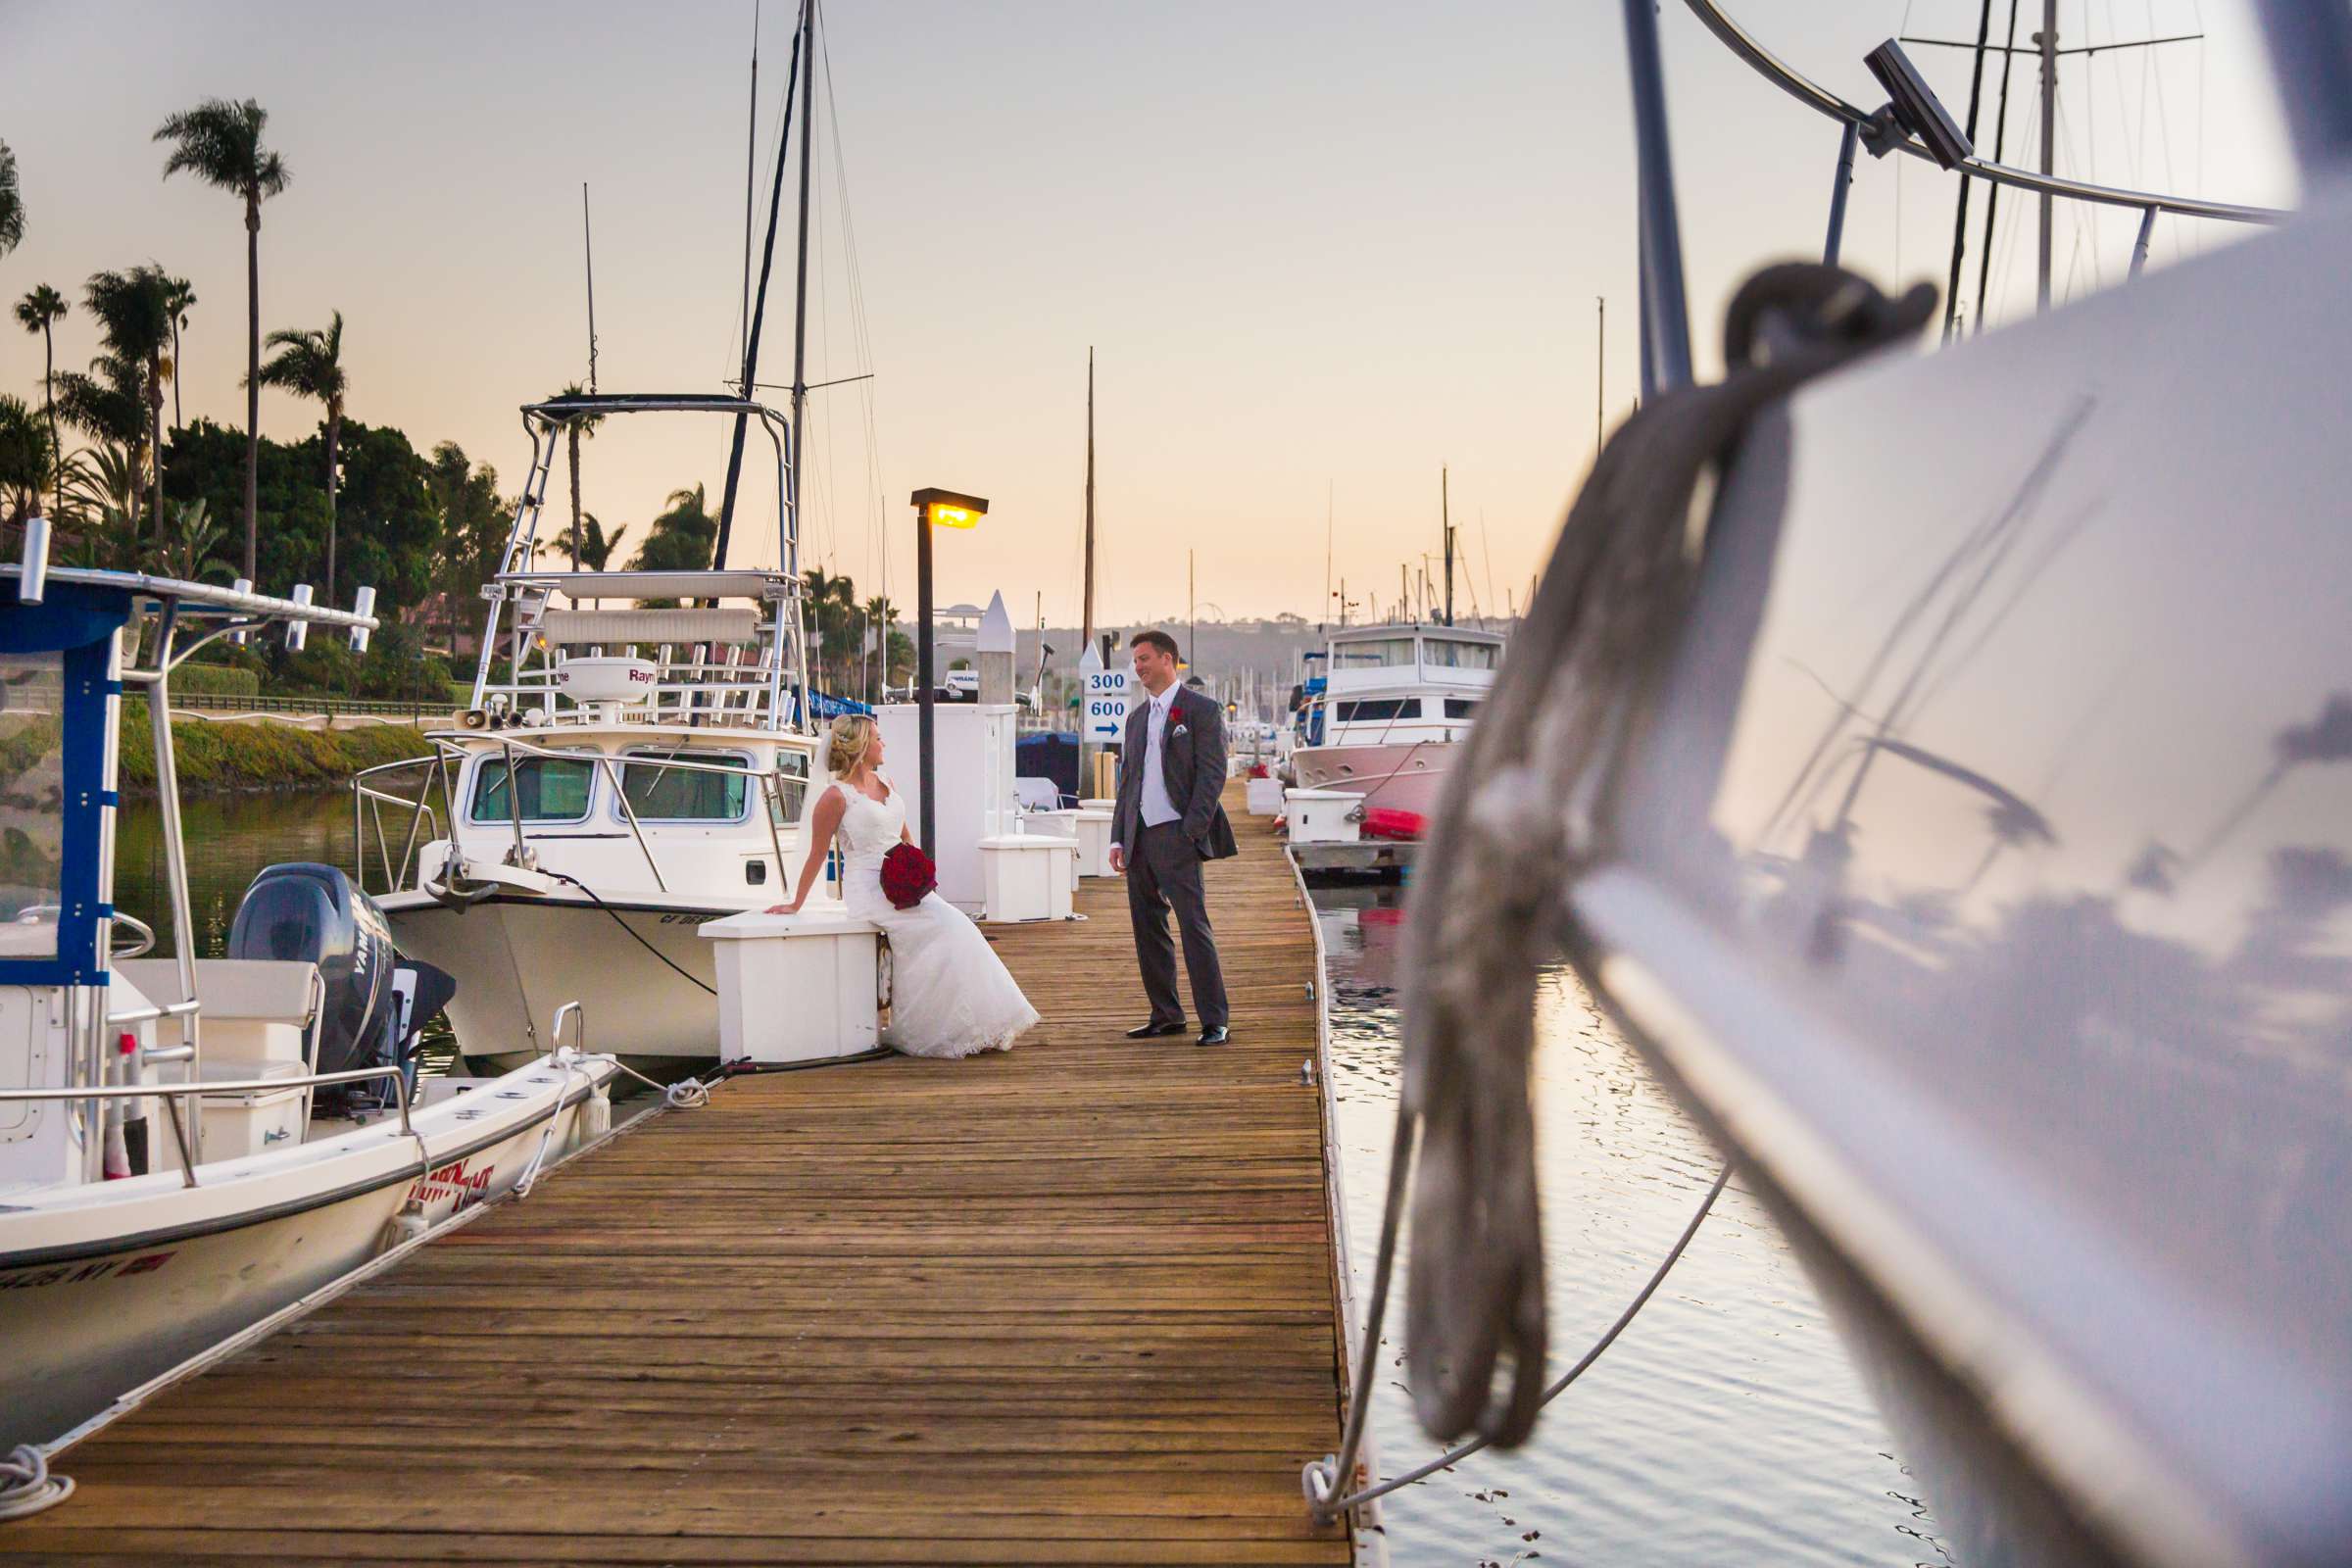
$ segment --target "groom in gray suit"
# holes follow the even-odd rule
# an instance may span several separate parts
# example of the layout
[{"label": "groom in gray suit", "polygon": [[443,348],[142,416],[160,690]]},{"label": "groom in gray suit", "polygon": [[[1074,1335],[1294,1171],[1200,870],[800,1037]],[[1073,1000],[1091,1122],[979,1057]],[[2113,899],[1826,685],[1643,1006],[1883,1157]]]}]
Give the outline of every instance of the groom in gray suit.
[{"label": "groom in gray suit", "polygon": [[1127,720],[1113,822],[1110,865],[1127,878],[1138,957],[1152,1011],[1148,1022],[1126,1033],[1131,1040],[1181,1034],[1186,1023],[1176,988],[1175,949],[1166,924],[1171,906],[1177,916],[1202,1046],[1222,1046],[1230,1041],[1227,999],[1204,898],[1201,866],[1206,859],[1233,857],[1239,850],[1220,799],[1228,771],[1222,710],[1214,701],[1182,685],[1177,643],[1166,632],[1154,629],[1138,632],[1131,641],[1135,673],[1149,700],[1136,705]]}]

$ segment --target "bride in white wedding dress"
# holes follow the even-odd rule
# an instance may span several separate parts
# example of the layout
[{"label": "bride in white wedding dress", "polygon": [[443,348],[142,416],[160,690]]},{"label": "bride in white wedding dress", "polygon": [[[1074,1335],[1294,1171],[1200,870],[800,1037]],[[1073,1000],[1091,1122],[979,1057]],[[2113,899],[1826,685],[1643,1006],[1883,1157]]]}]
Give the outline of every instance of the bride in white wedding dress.
[{"label": "bride in white wedding dress", "polygon": [[832,777],[807,817],[808,853],[791,903],[772,906],[768,913],[796,913],[806,901],[837,837],[844,853],[843,894],[848,912],[882,929],[892,956],[891,1023],[884,1042],[906,1054],[933,1057],[959,1057],[990,1050],[1004,1050],[1040,1017],[972,921],[933,891],[910,908],[897,908],[883,892],[882,859],[900,842],[909,842],[903,800],[879,771],[885,749],[876,723],[866,715],[844,715],[831,726],[826,761]]}]

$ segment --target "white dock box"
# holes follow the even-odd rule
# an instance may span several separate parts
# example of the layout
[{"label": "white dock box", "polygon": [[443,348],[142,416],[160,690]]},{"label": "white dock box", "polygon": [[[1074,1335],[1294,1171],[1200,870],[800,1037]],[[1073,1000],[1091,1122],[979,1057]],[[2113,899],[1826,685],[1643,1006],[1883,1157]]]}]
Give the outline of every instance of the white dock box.
[{"label": "white dock box", "polygon": [[1289,838],[1292,843],[1345,843],[1360,841],[1360,822],[1355,814],[1364,798],[1358,794],[1335,790],[1294,788],[1286,793],[1285,802]]},{"label": "white dock box", "polygon": [[1078,848],[1076,873],[1080,878],[1111,876],[1108,858],[1112,814],[1109,810],[1081,808],[1032,813],[1028,819],[1031,829],[1074,840]]},{"label": "white dock box", "polygon": [[980,851],[985,886],[985,919],[992,924],[1071,918],[1079,845],[1074,839],[1047,833],[995,836],[981,842]]},{"label": "white dock box", "polygon": [[879,930],[830,905],[790,915],[748,912],[702,924],[698,933],[715,944],[721,1059],[770,1063],[814,1060],[853,1055],[875,1048],[879,1041]]},{"label": "white dock box", "polygon": [[1270,777],[1252,777],[1247,780],[1247,808],[1250,815],[1270,816],[1281,814],[1284,803],[1284,789],[1280,780]]}]

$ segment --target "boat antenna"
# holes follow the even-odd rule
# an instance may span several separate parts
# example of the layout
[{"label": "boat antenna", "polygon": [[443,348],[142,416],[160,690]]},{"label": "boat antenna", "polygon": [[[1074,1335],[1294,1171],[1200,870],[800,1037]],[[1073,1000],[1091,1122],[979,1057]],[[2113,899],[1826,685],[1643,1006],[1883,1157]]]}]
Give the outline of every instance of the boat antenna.
[{"label": "boat antenna", "polygon": [[[792,68],[788,74],[786,101],[779,133],[779,147],[758,286],[753,295],[750,323],[746,336],[740,395],[748,401],[755,387],[767,286],[771,271],[794,100],[806,48],[809,0],[804,0],[803,18],[794,37]],[[713,567],[724,567],[738,487],[749,414],[739,413],[734,422],[728,470],[712,560]],[[801,456],[796,435],[788,469],[791,499],[797,510]]]},{"label": "boat antenna", "polygon": [[592,232],[590,221],[589,188],[587,182],[582,183],[584,255],[586,279],[588,339],[588,390],[593,395],[597,388],[597,337],[594,320]]}]

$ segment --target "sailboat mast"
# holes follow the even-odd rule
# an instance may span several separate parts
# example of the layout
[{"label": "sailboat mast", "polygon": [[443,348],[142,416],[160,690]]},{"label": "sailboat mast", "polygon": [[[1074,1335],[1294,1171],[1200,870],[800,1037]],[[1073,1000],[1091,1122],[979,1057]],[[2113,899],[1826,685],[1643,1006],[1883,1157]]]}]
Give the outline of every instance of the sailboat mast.
[{"label": "sailboat mast", "polygon": [[[797,539],[800,523],[801,477],[804,465],[804,416],[807,390],[805,365],[812,131],[815,0],[803,0],[802,31],[808,45],[802,50],[800,153],[795,319],[794,366],[791,392],[791,488],[794,533]],[[798,569],[796,562],[786,564],[789,569]]]},{"label": "sailboat mast", "polygon": [[1454,624],[1453,576],[1454,559],[1454,535],[1449,519],[1448,479],[1447,470],[1442,466],[1442,524],[1444,555],[1444,623],[1449,627]]},{"label": "sailboat mast", "polygon": [[[760,281],[752,300],[752,314],[746,338],[739,396],[747,401],[754,398],[768,278],[771,273],[785,165],[783,153],[789,143],[793,97],[797,89],[798,69],[808,50],[808,11],[805,5],[802,25],[796,29],[779,150],[762,253]],[[749,416],[739,413],[734,423],[726,481],[712,558],[713,567],[725,566]],[[797,438],[791,456],[791,496],[797,504],[799,454]],[[797,514],[792,520],[792,530],[797,537]]]},{"label": "sailboat mast", "polygon": [[1095,632],[1096,535],[1095,403],[1094,352],[1090,344],[1088,362],[1086,460],[1084,502],[1084,561],[1082,648],[1093,647]]}]

